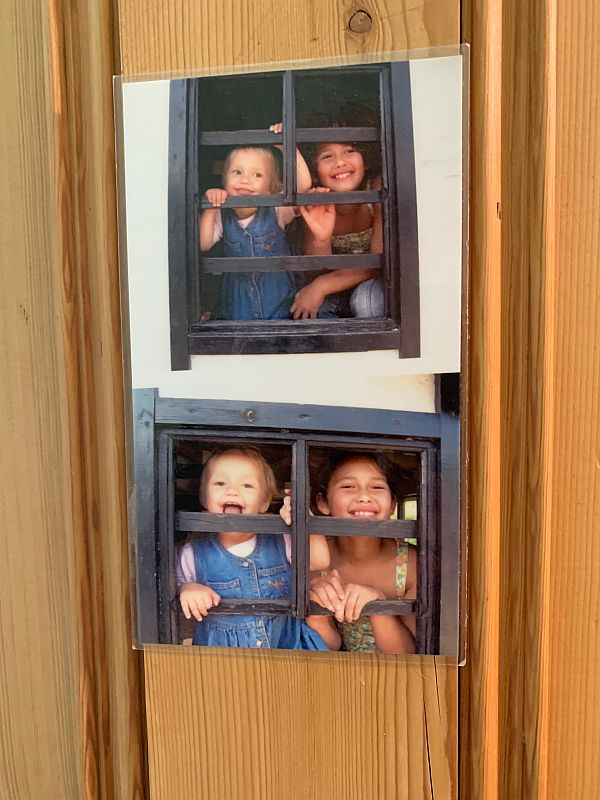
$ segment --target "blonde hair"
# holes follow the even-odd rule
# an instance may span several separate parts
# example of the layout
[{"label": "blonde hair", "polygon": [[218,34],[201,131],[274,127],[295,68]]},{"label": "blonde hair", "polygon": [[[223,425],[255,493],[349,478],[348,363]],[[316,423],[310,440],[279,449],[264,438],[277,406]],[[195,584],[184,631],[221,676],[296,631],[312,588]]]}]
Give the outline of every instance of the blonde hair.
[{"label": "blonde hair", "polygon": [[264,480],[269,503],[275,498],[281,496],[273,470],[267,462],[258,448],[251,446],[242,446],[238,447],[223,447],[212,451],[203,468],[200,481],[199,494],[200,503],[204,506],[205,504],[204,500],[206,488],[209,479],[210,465],[219,458],[223,456],[236,456],[247,459],[252,462],[262,470]]},{"label": "blonde hair", "polygon": [[282,189],[282,182],[279,162],[273,150],[268,147],[256,146],[258,147],[250,146],[246,147],[238,147],[230,150],[225,159],[222,172],[222,181],[225,185],[226,176],[230,166],[232,159],[237,152],[244,151],[254,151],[263,154],[267,159],[271,167],[271,182],[270,189],[272,193],[279,193]]}]

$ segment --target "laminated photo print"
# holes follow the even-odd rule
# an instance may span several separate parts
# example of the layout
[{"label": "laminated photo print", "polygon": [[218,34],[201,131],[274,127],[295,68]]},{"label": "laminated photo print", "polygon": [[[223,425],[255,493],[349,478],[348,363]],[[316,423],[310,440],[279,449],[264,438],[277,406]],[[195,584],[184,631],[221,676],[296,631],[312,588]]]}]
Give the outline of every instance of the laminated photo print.
[{"label": "laminated photo print", "polygon": [[359,64],[308,63],[174,79],[117,83],[126,385],[131,395],[129,474],[135,645],[159,644],[462,657],[461,597],[465,532],[460,520],[466,490],[461,479],[461,390],[465,344],[465,52],[454,49],[401,59],[383,53]]}]

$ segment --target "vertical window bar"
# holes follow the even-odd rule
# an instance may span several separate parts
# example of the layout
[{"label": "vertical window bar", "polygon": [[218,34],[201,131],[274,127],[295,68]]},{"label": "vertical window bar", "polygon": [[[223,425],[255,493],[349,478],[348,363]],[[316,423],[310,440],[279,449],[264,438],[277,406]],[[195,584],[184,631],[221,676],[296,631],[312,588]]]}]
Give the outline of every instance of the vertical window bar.
[{"label": "vertical window bar", "polygon": [[138,389],[133,391],[134,457],[136,537],[135,547],[136,559],[136,585],[135,632],[136,640],[142,643],[157,641],[159,624],[158,590],[156,568],[156,496],[155,429],[155,401],[157,392],[153,389]]},{"label": "vertical window bar", "polygon": [[379,74],[380,138],[382,177],[385,201],[382,203],[384,263],[382,267],[385,303],[385,315],[394,319],[399,319],[399,309],[398,296],[399,278],[398,273],[401,268],[399,261],[399,252],[391,222],[397,215],[395,211],[395,194],[392,190],[394,178],[389,155],[393,153],[393,146],[391,112],[391,94],[389,73],[387,69],[382,69]]},{"label": "vertical window bar", "polygon": [[[201,316],[200,279],[201,271],[201,255],[199,243],[199,203],[200,151],[199,142],[200,120],[200,79],[185,81],[188,85],[187,110],[187,134],[189,141],[186,148],[187,154],[185,169],[186,169],[187,193],[189,200],[188,208],[193,208],[194,218],[191,222],[188,238],[188,263],[193,265],[193,269],[188,276],[188,290],[193,321],[198,321]],[[195,124],[189,124],[192,119]]]},{"label": "vertical window bar", "polygon": [[422,452],[420,460],[421,472],[418,515],[419,534],[418,551],[418,591],[419,609],[422,614],[417,630],[418,634],[418,652],[429,654],[438,652],[437,642],[438,638],[438,597],[437,588],[439,571],[437,561],[437,499],[436,450],[429,449]]},{"label": "vertical window bar", "polygon": [[177,638],[178,634],[177,613],[171,602],[176,595],[175,550],[174,474],[173,441],[170,436],[161,434],[158,441],[158,532],[157,543],[159,598],[159,643],[178,643]]},{"label": "vertical window bar", "polygon": [[391,101],[394,129],[394,165],[398,239],[398,249],[401,266],[399,281],[400,318],[402,343],[401,352],[403,358],[420,356],[419,283],[419,257],[416,182],[410,74],[410,61],[390,63],[390,79]]},{"label": "vertical window bar", "polygon": [[282,115],[283,129],[283,199],[285,204],[293,205],[295,201],[296,183],[296,128],[293,72],[288,70],[283,73],[283,111]]},{"label": "vertical window bar", "polygon": [[308,525],[308,514],[310,502],[310,487],[307,479],[309,467],[308,458],[308,448],[305,440],[299,439],[293,447],[292,472],[292,557],[294,596],[292,600],[292,608],[295,616],[302,619],[308,614],[308,582],[309,560]]}]

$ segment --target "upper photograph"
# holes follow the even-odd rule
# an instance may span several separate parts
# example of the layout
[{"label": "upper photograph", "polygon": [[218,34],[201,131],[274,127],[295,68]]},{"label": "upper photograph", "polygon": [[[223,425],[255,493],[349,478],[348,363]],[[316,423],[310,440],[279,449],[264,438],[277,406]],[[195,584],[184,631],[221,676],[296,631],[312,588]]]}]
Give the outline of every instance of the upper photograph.
[{"label": "upper photograph", "polygon": [[193,370],[195,357],[230,354],[282,354],[392,351],[411,362],[410,374],[459,372],[463,211],[462,57],[451,57],[122,84],[126,251],[133,349],[151,346],[168,317],[168,370]]}]

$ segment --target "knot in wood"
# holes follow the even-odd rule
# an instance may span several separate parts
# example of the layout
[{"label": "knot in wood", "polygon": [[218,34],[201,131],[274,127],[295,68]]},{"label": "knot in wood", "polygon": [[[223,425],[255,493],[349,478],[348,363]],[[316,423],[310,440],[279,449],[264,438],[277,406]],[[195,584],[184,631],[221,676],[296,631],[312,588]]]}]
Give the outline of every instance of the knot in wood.
[{"label": "knot in wood", "polygon": [[353,13],[348,22],[348,27],[352,32],[362,34],[366,33],[372,28],[372,18],[365,10],[358,10]]}]

